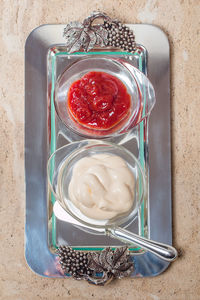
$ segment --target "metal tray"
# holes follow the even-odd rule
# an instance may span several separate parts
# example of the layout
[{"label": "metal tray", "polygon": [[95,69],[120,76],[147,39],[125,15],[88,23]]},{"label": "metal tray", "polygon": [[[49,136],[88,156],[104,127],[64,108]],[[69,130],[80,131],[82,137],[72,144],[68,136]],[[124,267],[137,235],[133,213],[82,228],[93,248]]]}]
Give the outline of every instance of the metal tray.
[{"label": "metal tray", "polygon": [[[156,27],[148,25],[130,25],[136,34],[136,40],[139,44],[136,53],[132,54],[108,50],[104,52],[98,49],[88,54],[79,53],[69,56],[65,51],[62,35],[64,25],[45,25],[35,29],[29,36],[26,43],[25,56],[25,160],[26,182],[26,258],[29,265],[36,273],[50,277],[59,277],[63,275],[58,271],[55,251],[56,247],[62,244],[68,244],[76,249],[93,250],[99,251],[106,246],[120,246],[120,242],[102,235],[92,234],[57,219],[52,212],[52,205],[54,200],[47,197],[46,165],[49,155],[59,147],[72,141],[81,138],[75,136],[63,126],[55,112],[54,105],[54,89],[56,80],[66,67],[81,56],[97,54],[117,56],[130,61],[143,72],[147,73],[154,86],[156,92],[157,102],[150,119],[143,122],[128,135],[123,136],[118,140],[112,141],[123,145],[139,157],[145,171],[148,188],[148,192],[137,218],[128,228],[129,230],[151,238],[161,242],[171,244],[171,203],[170,118],[169,83],[169,46],[166,37],[162,31]],[[135,264],[135,272],[131,276],[152,276],[160,273],[170,264],[162,261],[151,254],[145,253],[138,247],[130,248]]]}]

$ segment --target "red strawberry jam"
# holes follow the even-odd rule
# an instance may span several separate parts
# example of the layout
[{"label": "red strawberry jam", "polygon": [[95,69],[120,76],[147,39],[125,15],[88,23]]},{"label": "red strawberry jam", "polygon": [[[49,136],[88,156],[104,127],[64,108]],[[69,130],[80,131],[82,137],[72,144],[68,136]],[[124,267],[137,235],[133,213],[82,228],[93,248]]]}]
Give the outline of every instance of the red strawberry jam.
[{"label": "red strawberry jam", "polygon": [[76,81],[70,86],[68,94],[68,106],[71,113],[75,120],[85,126],[89,128],[105,130],[111,128],[117,124],[129,114],[131,103],[131,99],[124,84],[116,77],[104,72],[89,72],[80,79]]}]

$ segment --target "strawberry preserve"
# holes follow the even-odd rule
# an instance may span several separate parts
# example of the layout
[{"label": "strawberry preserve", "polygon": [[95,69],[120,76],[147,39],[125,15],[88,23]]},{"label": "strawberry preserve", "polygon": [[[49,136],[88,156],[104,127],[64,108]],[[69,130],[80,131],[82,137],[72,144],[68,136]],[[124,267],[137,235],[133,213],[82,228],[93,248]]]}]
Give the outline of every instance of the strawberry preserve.
[{"label": "strawberry preserve", "polygon": [[72,83],[69,89],[68,96],[68,101],[67,101],[69,110],[74,119],[81,124],[89,128],[102,130],[109,129],[116,125],[128,115],[129,115],[131,103],[131,98],[127,91],[125,85],[116,77],[104,72],[89,72],[80,79]]}]

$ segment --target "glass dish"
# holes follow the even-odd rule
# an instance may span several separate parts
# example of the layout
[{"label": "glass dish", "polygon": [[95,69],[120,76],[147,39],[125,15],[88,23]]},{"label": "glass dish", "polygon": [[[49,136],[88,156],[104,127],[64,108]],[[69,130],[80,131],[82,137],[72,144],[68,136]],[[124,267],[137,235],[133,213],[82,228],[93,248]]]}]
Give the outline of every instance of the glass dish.
[{"label": "glass dish", "polygon": [[[97,140],[86,140],[79,142],[74,142],[75,150],[71,153],[68,151],[69,145],[64,146],[54,152],[49,159],[47,167],[48,179],[50,190],[61,205],[71,216],[82,224],[87,225],[90,229],[101,228],[107,228],[118,225],[123,226],[129,225],[134,221],[142,202],[145,192],[145,178],[139,162],[134,155],[123,147],[118,145]],[[92,156],[96,154],[107,154],[116,155],[122,158],[126,162],[134,177],[135,181],[135,190],[133,206],[129,212],[109,220],[96,220],[87,217],[76,208],[70,200],[68,192],[69,183],[70,183],[74,166],[81,158]]]},{"label": "glass dish", "polygon": [[[89,137],[96,138],[113,137],[126,132],[141,122],[151,111],[155,103],[155,93],[152,85],[147,77],[130,63],[120,58],[117,58],[100,55],[89,55],[85,58],[79,59],[67,68],[64,72],[58,79],[56,83],[55,94],[55,107],[58,115],[62,122],[71,130],[77,134],[85,137],[85,138]],[[69,110],[67,101],[69,88],[73,82],[79,79],[88,73],[93,71],[98,72],[104,72],[116,77],[127,87],[127,91],[131,98],[131,105],[129,113],[118,123],[109,129],[95,129],[85,127],[73,118]]]},{"label": "glass dish", "polygon": [[[128,62],[146,74],[147,70],[147,52],[143,46],[138,45],[137,50],[134,54],[130,53],[114,51],[102,51],[102,49],[88,53],[81,53],[69,54],[65,51],[65,47],[57,46],[50,48],[48,54],[48,105],[47,109],[48,113],[48,131],[49,143],[48,147],[49,151],[49,156],[64,145],[68,145],[68,153],[73,152],[76,148],[74,141],[78,141],[85,140],[85,137],[67,127],[58,116],[55,109],[55,90],[57,82],[66,69],[77,62],[80,58],[83,59],[89,56],[95,56],[121,59]],[[48,196],[48,241],[49,247],[53,253],[59,246],[65,244],[69,245],[75,249],[100,251],[107,246],[115,247],[123,245],[123,243],[112,238],[90,230],[90,234],[88,233],[89,229],[85,232],[71,224],[63,222],[56,217],[53,211],[53,206],[56,200],[52,192]],[[147,117],[142,120],[139,124],[126,133],[105,138],[106,140],[113,143],[122,145],[139,159],[141,165],[145,175],[145,180],[147,193],[144,198],[135,220],[126,228],[132,232],[148,237],[148,202],[149,198],[148,189],[148,152],[146,146],[148,142]],[[143,250],[137,246],[128,248],[134,253],[143,253]],[[147,108],[145,89],[144,91],[144,104],[142,117],[144,117]]]}]

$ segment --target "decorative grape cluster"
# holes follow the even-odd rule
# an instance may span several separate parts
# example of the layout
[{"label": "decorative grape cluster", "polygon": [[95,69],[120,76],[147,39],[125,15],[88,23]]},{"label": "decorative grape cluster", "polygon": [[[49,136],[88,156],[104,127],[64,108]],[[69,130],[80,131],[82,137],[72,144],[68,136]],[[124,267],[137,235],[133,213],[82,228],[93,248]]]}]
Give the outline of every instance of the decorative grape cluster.
[{"label": "decorative grape cluster", "polygon": [[65,274],[69,274],[75,279],[81,279],[86,280],[90,283],[98,285],[103,285],[107,284],[114,279],[121,278],[129,276],[134,270],[134,266],[130,256],[129,251],[127,247],[117,247],[114,251],[112,248],[108,247],[101,251],[95,252],[96,251],[86,252],[78,251],[71,248],[67,246],[60,246],[57,251],[59,258],[59,262]]},{"label": "decorative grape cluster", "polygon": [[77,279],[81,278],[86,275],[92,275],[92,270],[89,270],[88,266],[88,262],[87,253],[85,252],[78,251],[66,246],[62,246],[58,248],[57,253],[59,257],[59,260],[61,267],[65,273],[69,274],[75,278]]},{"label": "decorative grape cluster", "polygon": [[108,21],[104,21],[103,27],[107,30],[108,34],[108,38],[107,36],[108,41],[107,46],[110,46],[120,48],[128,52],[134,53],[136,49],[135,37],[133,31],[127,26],[117,21],[110,23]]}]

